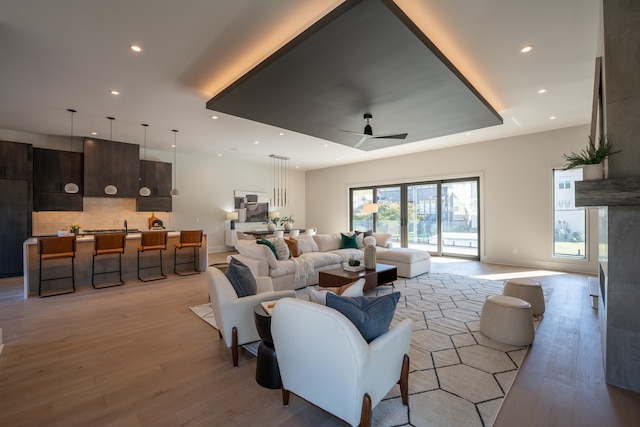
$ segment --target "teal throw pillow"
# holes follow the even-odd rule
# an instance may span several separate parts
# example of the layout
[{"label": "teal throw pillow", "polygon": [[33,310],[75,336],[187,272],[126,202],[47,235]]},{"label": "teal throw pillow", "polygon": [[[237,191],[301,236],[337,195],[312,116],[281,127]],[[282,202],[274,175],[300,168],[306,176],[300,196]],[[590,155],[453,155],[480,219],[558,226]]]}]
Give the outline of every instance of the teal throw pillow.
[{"label": "teal throw pillow", "polygon": [[261,239],[257,241],[257,244],[262,244],[268,246],[276,257],[277,260],[277,252],[275,247],[274,244],[270,241],[266,239]]},{"label": "teal throw pillow", "polygon": [[337,310],[350,320],[360,332],[366,341],[370,342],[388,331],[400,296],[400,292],[393,292],[393,293],[378,297],[347,297],[337,296],[331,293],[327,293],[326,298],[326,305]]},{"label": "teal throw pillow", "polygon": [[240,298],[247,296],[254,295],[257,293],[257,283],[249,267],[245,264],[235,258],[231,257],[229,264],[225,273],[229,281],[236,292],[237,296]]},{"label": "teal throw pillow", "polygon": [[342,233],[341,234],[341,249],[350,248],[351,248],[358,249],[357,236],[358,235],[354,234],[351,236],[346,235]]}]

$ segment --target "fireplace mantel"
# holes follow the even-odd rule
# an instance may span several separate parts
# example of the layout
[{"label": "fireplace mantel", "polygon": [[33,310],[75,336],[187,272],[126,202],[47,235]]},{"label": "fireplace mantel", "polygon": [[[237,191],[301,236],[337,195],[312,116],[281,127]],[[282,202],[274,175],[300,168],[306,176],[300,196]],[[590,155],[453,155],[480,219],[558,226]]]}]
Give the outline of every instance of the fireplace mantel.
[{"label": "fireplace mantel", "polygon": [[640,206],[640,178],[636,177],[621,178],[597,180],[575,181],[575,207],[581,207],[618,206]]}]

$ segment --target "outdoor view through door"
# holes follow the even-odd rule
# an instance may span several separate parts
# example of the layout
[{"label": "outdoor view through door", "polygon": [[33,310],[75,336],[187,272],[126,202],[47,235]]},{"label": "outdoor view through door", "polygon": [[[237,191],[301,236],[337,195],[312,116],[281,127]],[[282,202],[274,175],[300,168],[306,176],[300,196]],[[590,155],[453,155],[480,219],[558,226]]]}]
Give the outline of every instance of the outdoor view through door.
[{"label": "outdoor view through door", "polygon": [[[479,177],[461,179],[383,186],[376,186],[351,189],[351,224],[353,230],[365,230],[372,229],[378,232],[391,233],[394,244],[399,246],[427,250],[433,254],[479,258]],[[377,202],[378,206],[378,213],[365,211],[365,204]]]}]

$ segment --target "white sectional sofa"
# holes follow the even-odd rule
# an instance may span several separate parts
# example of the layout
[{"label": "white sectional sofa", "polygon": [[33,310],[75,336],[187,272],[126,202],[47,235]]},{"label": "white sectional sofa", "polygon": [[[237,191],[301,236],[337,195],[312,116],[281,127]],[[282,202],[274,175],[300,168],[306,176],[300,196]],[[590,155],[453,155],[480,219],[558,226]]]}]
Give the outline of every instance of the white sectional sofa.
[{"label": "white sectional sofa", "polygon": [[[271,276],[274,290],[298,289],[310,285],[318,284],[319,278],[319,271],[337,268],[352,258],[363,261],[364,253],[364,248],[362,236],[358,236],[358,248],[342,248],[342,233],[328,234],[302,235],[294,238],[301,253],[298,257],[278,260],[276,256],[268,246],[251,240],[239,240],[236,245],[239,254],[229,256],[234,257],[247,265],[255,276]],[[394,248],[390,242],[391,235],[384,233],[373,233],[376,243],[376,257],[378,263],[394,265],[398,268],[398,276],[410,278],[428,272],[431,265],[429,252],[406,248]]]}]

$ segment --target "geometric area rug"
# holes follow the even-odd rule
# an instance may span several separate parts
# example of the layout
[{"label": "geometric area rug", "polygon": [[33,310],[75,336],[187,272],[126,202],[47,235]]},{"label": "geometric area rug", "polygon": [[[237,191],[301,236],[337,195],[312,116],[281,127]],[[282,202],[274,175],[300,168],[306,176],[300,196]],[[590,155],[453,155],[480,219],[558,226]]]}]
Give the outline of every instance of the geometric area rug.
[{"label": "geometric area rug", "polygon": [[[394,287],[387,285],[365,292],[367,296],[381,295],[392,292],[401,293],[392,325],[406,318],[413,320],[413,327],[410,348],[409,406],[402,405],[399,386],[394,386],[389,393],[374,409],[372,415],[372,425],[381,426],[488,427],[492,425],[526,355],[528,347],[517,347],[504,344],[486,338],[479,331],[480,316],[485,297],[502,294],[503,282],[442,273],[427,273],[410,279],[400,278],[394,282]],[[205,318],[198,310],[212,312],[208,304],[192,308],[197,315],[215,326],[215,320]],[[297,297],[309,299],[305,289],[297,290]],[[544,287],[545,301],[550,297],[552,290]],[[535,316],[533,320],[535,329],[542,317]]]}]

